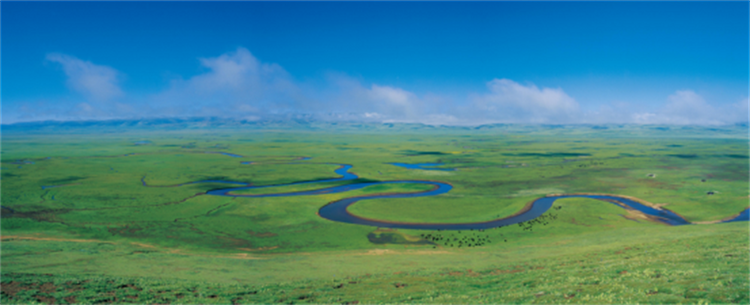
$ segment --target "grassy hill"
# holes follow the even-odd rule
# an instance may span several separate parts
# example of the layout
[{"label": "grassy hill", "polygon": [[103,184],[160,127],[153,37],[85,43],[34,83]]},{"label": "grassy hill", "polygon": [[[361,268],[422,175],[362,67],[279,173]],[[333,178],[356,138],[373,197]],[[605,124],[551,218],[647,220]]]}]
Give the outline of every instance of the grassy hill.
[{"label": "grassy hill", "polygon": [[[344,193],[291,197],[239,198],[204,195],[207,190],[230,187],[221,183],[185,183],[204,180],[226,180],[258,186],[335,178],[338,164],[350,164],[360,180],[268,188],[267,193],[299,191],[365,181],[422,180],[449,182],[454,188],[448,193],[432,197],[364,200],[348,208],[350,213],[367,218],[413,222],[480,222],[512,215],[536,198],[555,193],[605,193],[635,197],[664,207],[694,222],[714,222],[748,209],[748,142],[742,126],[716,128],[627,126],[486,126],[476,129],[419,126],[393,125],[400,132],[388,132],[386,123],[370,130],[352,127],[321,128],[249,128],[245,126],[186,128],[122,128],[110,134],[106,128],[75,127],[76,132],[49,134],[45,129],[4,131],[2,142],[2,303],[356,303],[748,303],[748,222],[692,225],[673,227],[651,221],[611,203],[579,198],[558,200],[544,216],[545,221],[481,231],[388,230],[329,221],[315,214],[326,203],[362,194],[423,191],[424,185],[382,185]],[[407,169],[388,164],[393,163],[442,163],[455,171]],[[477,246],[457,248],[445,242],[471,239],[487,241]],[[256,188],[247,194],[266,192]]]}]

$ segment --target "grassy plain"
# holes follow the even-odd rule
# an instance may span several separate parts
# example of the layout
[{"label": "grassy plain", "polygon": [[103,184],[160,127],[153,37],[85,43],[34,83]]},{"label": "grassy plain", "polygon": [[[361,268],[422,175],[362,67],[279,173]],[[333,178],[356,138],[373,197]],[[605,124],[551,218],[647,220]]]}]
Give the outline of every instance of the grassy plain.
[{"label": "grassy plain", "polygon": [[[4,133],[2,143],[2,303],[54,302],[61,303],[135,302],[142,303],[462,303],[749,303],[748,222],[672,227],[648,221],[613,204],[589,199],[560,199],[548,213],[557,219],[526,231],[519,225],[484,231],[440,232],[452,238],[485,236],[492,242],[467,249],[394,237],[394,243],[376,243],[367,238],[378,228],[332,222],[315,215],[328,202],[363,194],[425,191],[425,185],[387,184],[344,193],[290,197],[238,198],[204,195],[205,191],[232,186],[216,183],[181,184],[202,180],[229,180],[259,186],[335,178],[336,164],[350,164],[361,179],[249,190],[237,193],[260,194],[308,190],[348,183],[397,180],[425,180],[447,182],[455,187],[449,193],[433,197],[363,200],[348,208],[351,213],[368,218],[413,222],[460,222],[485,221],[514,214],[530,201],[548,194],[589,192],[632,196],[664,206],[691,221],[716,221],[748,208],[748,144],[746,128],[678,130],[628,127],[606,129],[574,128],[525,128],[492,130],[338,131],[294,131],[209,129],[52,134]],[[386,163],[440,163],[456,171],[409,170]],[[396,230],[393,234],[416,240],[428,231]]]}]

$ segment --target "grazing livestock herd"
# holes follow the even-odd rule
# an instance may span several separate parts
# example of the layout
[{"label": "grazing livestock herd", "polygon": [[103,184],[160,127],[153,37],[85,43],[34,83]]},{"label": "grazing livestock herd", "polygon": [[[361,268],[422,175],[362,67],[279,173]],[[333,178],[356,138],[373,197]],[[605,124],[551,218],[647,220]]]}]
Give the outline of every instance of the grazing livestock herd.
[{"label": "grazing livestock herd", "polygon": [[[486,230],[482,229],[475,230],[470,228],[471,235],[462,235],[460,229],[456,233],[452,233],[448,236],[443,234],[441,229],[438,229],[437,232],[433,231],[432,232],[420,235],[423,239],[437,243],[433,248],[437,248],[438,245],[442,243],[444,246],[460,248],[463,247],[475,247],[482,246],[488,243],[492,243],[488,234],[480,234]],[[533,225],[540,224],[545,226],[557,218],[556,214],[549,213],[528,221],[517,223],[524,231],[533,231]],[[501,233],[500,236],[505,243],[508,240]],[[562,209],[562,206],[557,206],[553,209],[558,210]],[[493,229],[499,229],[504,226],[500,226]]]}]

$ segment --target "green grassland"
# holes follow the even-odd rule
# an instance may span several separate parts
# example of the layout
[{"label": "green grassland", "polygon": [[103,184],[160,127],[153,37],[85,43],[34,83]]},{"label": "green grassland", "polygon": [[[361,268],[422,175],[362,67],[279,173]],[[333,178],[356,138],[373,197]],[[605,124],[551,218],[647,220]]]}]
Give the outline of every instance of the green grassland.
[{"label": "green grassland", "polygon": [[[333,222],[317,216],[318,209],[332,201],[369,194],[423,192],[432,186],[419,184],[384,184],[347,192],[310,196],[239,198],[204,195],[207,190],[242,186],[217,183],[180,184],[203,180],[226,180],[258,186],[336,178],[337,164],[350,164],[360,179],[243,190],[236,194],[262,194],[304,191],[353,183],[399,180],[424,180],[450,183],[454,188],[448,193],[430,197],[363,200],[349,207],[349,213],[366,218],[406,222],[442,223],[486,221],[514,214],[535,199],[549,194],[589,192],[631,196],[666,207],[693,222],[711,222],[735,215],[749,206],[747,129],[693,129],[615,128],[606,129],[509,127],[504,129],[468,129],[375,131],[191,129],[187,130],[45,133],[5,132],[2,139],[2,303],[354,303],[700,303],[750,303],[748,222],[693,225],[673,227],[643,219],[611,203],[581,198],[559,199],[542,221],[482,231],[383,230],[373,227]],[[391,163],[443,163],[456,171],[413,170],[386,164]],[[454,247],[446,240],[480,237],[490,242],[470,247]],[[422,236],[444,236],[436,241]]]}]

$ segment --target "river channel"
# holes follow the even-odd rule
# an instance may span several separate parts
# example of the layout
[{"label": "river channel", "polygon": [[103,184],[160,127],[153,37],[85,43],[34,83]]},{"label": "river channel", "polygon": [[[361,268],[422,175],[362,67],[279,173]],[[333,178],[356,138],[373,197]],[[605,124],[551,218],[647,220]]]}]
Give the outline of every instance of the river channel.
[{"label": "river channel", "polygon": [[[282,193],[262,194],[236,194],[237,190],[260,189],[295,185],[352,180],[360,177],[348,171],[353,167],[346,164],[335,164],[341,166],[334,172],[342,177],[321,180],[262,186],[247,186],[210,190],[205,194],[217,196],[238,197],[270,197],[305,196],[346,192],[365,188],[370,186],[390,184],[425,184],[433,186],[432,190],[409,193],[377,194],[360,196],[347,198],[332,202],[320,208],[318,213],[320,217],[330,220],[339,222],[388,228],[438,230],[454,230],[487,229],[515,224],[535,219],[550,209],[556,200],[566,198],[588,198],[603,201],[627,209],[636,210],[648,216],[653,220],[672,226],[693,224],[681,216],[669,210],[655,208],[625,197],[612,195],[567,194],[548,196],[537,199],[522,211],[512,216],[484,222],[464,223],[409,223],[365,218],[349,213],[348,207],[362,200],[408,198],[431,196],[435,196],[447,193],[453,188],[450,184],[444,182],[420,180],[402,180],[355,183],[312,190]],[[422,164],[415,166],[406,166],[402,163],[392,163],[392,165],[416,169],[443,170],[453,170],[442,168],[422,168],[422,166],[436,166],[443,165],[438,163]],[[736,216],[721,222],[746,221],[750,219],[747,208]],[[216,183],[245,184],[241,182],[227,181],[197,181],[192,183],[212,182]]]}]

